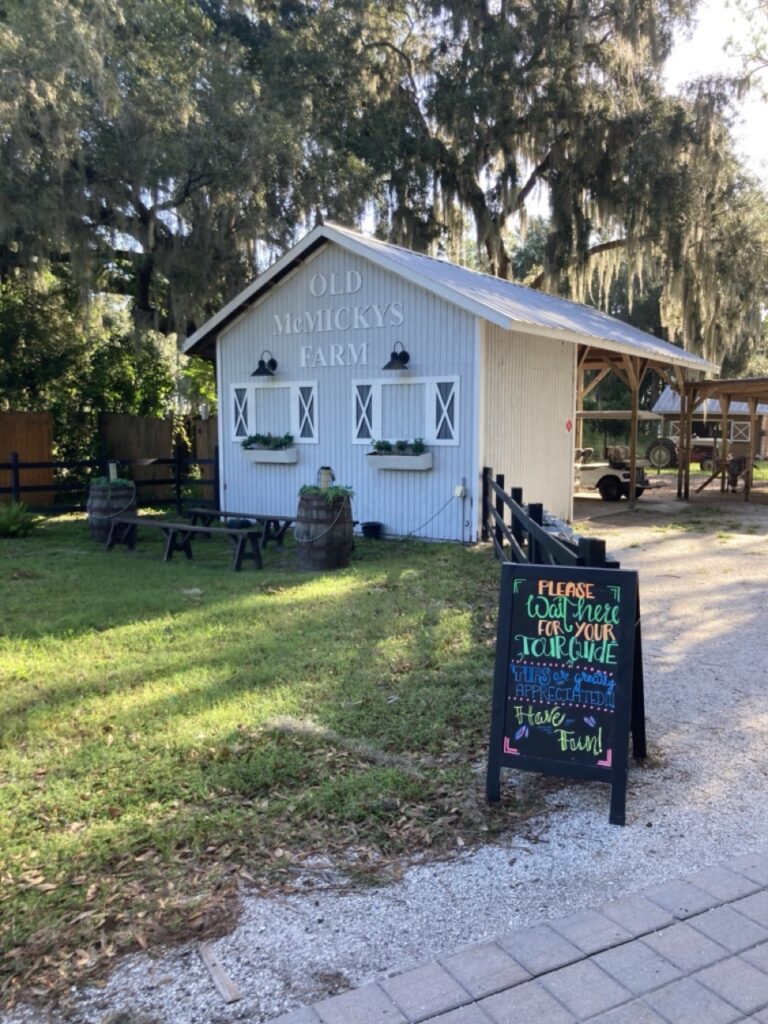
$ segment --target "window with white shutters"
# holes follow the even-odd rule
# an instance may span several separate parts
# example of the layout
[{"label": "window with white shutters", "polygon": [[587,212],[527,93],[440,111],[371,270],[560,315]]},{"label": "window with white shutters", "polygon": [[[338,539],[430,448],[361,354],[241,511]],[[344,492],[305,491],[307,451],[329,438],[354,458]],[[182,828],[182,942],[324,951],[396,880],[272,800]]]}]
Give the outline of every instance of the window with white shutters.
[{"label": "window with white shutters", "polygon": [[318,443],[317,383],[311,382],[276,383],[272,379],[234,386],[232,390],[233,440],[237,442],[254,433],[280,435],[292,433],[295,444],[306,443]]},{"label": "window with white shutters", "polygon": [[400,378],[391,380],[357,381],[353,383],[352,404],[352,443],[365,444],[378,439],[394,441],[421,438],[429,445],[459,446],[459,378],[420,377]]}]

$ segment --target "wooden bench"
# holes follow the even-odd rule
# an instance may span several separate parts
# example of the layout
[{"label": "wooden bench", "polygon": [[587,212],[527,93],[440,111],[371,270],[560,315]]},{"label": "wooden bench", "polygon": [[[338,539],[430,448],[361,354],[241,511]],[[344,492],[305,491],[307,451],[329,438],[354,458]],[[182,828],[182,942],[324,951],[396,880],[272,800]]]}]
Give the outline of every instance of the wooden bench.
[{"label": "wooden bench", "polygon": [[260,528],[250,528],[240,529],[223,526],[201,526],[137,516],[120,516],[112,519],[106,545],[108,551],[120,543],[132,551],[136,542],[136,531],[139,526],[159,529],[165,535],[165,544],[163,561],[169,561],[175,551],[183,551],[187,559],[192,559],[191,541],[195,537],[217,534],[226,535],[232,544],[232,571],[241,571],[243,558],[250,554],[257,569],[263,569],[260,541],[262,532]]},{"label": "wooden bench", "polygon": [[249,520],[262,525],[261,547],[264,548],[271,539],[279,546],[283,545],[285,534],[294,521],[294,517],[231,512],[208,508],[186,508],[186,514],[190,516],[192,524],[207,527],[217,521],[229,519],[238,520]]}]

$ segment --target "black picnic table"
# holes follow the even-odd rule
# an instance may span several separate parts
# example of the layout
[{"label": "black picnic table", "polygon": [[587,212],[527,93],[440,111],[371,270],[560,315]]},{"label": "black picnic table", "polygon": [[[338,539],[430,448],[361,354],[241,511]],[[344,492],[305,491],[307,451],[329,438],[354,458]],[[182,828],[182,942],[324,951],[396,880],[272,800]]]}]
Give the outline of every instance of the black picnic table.
[{"label": "black picnic table", "polygon": [[233,512],[204,507],[186,508],[185,514],[189,516],[194,526],[209,527],[217,521],[225,520],[242,521],[248,520],[261,525],[262,529],[260,544],[262,548],[266,547],[269,541],[273,541],[279,546],[283,545],[285,534],[294,521],[295,516]]},{"label": "black picnic table", "polygon": [[244,557],[251,557],[257,570],[263,568],[260,543],[262,531],[260,527],[240,528],[225,526],[200,526],[187,523],[180,523],[143,516],[124,515],[112,518],[105,549],[110,550],[120,543],[132,551],[136,543],[136,535],[138,526],[159,529],[165,537],[163,561],[169,561],[175,551],[182,551],[187,559],[192,559],[191,540],[196,537],[209,537],[214,534],[226,535],[232,544],[232,561],[231,566],[234,571],[240,571]]}]

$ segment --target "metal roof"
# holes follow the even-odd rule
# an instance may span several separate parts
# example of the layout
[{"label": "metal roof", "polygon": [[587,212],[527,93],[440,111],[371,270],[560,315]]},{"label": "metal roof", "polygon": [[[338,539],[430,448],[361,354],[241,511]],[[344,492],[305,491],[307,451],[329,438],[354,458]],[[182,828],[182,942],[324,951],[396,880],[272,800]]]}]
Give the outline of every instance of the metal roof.
[{"label": "metal roof", "polygon": [[212,356],[213,343],[220,330],[322,244],[330,242],[397,275],[470,313],[483,318],[505,329],[513,329],[647,359],[666,365],[676,365],[704,372],[719,368],[707,361],[593,308],[396,246],[339,226],[325,224],[315,228],[270,268],[185,341],[184,352]]},{"label": "metal roof", "polygon": [[[653,407],[652,411],[664,415],[680,415],[680,395],[670,387],[665,387]],[[694,410],[695,415],[721,416],[721,407],[718,399],[706,399],[697,403]],[[749,415],[749,408],[746,402],[730,401],[728,410],[730,415]],[[768,415],[768,405],[760,403],[757,407],[757,415]]]}]

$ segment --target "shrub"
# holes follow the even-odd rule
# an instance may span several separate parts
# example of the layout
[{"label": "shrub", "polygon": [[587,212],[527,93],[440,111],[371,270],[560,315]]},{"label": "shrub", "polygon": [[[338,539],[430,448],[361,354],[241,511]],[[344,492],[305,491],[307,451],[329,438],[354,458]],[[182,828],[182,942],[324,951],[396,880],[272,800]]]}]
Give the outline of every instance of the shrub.
[{"label": "shrub", "polygon": [[10,504],[0,503],[0,537],[25,537],[39,524],[40,519],[29,511],[23,502],[11,502]]}]

